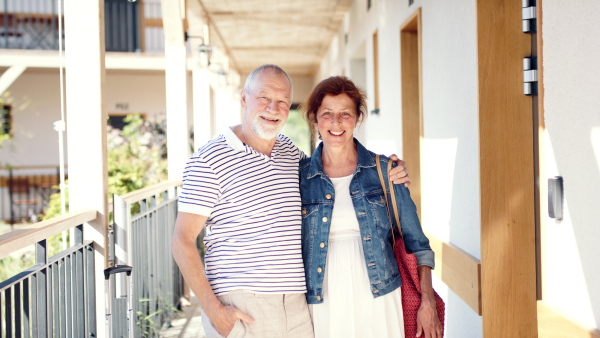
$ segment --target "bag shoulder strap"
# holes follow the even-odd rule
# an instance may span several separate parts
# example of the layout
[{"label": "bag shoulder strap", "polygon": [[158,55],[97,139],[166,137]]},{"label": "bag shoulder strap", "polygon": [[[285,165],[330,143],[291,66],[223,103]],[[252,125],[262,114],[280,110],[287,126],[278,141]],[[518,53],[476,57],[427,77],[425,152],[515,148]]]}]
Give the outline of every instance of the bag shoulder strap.
[{"label": "bag shoulder strap", "polygon": [[[395,221],[399,231],[401,237],[403,237],[400,220],[393,183],[389,187],[390,199],[388,199],[388,184],[385,183],[387,178],[388,177],[384,178],[381,165],[380,155],[376,155],[376,163],[378,174],[385,198],[386,202],[386,206],[388,213],[388,215],[392,221]],[[392,167],[392,161],[388,161],[387,170],[388,176],[390,170]],[[390,213],[390,203],[392,206],[393,213],[395,218],[392,220]],[[390,225],[393,227],[393,224]],[[387,181],[389,182],[389,178]]]}]

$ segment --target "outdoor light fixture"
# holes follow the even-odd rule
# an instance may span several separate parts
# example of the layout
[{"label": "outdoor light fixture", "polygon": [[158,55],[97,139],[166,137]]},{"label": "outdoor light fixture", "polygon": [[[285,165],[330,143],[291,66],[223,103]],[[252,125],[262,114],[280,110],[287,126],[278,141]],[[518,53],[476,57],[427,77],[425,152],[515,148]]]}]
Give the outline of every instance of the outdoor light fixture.
[{"label": "outdoor light fixture", "polygon": [[224,68],[222,64],[218,62],[214,62],[216,63],[211,64],[209,68],[210,71],[216,75],[217,84],[221,87],[223,88],[228,86],[229,85],[228,72]]},{"label": "outdoor light fixture", "polygon": [[199,53],[199,60],[200,66],[204,67],[208,67],[210,64],[210,60],[212,52],[212,47],[211,45],[207,45],[205,44],[203,39],[202,38],[202,43],[199,45],[197,49]]},{"label": "outdoor light fixture", "polygon": [[197,38],[201,40],[201,44],[195,49],[200,53],[198,54],[199,62],[200,66],[205,68],[209,66],[210,64],[210,60],[212,53],[212,45],[205,43],[205,38],[202,36],[192,36],[185,32],[185,41],[186,41],[190,38]]}]

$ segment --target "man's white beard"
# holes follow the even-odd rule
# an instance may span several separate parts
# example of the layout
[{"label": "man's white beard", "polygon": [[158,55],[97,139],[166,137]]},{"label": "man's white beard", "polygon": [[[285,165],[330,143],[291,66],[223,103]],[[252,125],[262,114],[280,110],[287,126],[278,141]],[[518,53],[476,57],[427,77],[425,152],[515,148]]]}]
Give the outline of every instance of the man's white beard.
[{"label": "man's white beard", "polygon": [[[262,139],[267,140],[271,140],[277,137],[283,126],[283,124],[279,124],[275,127],[268,127],[261,123],[261,117],[258,115],[253,124],[252,129],[257,136]],[[282,120],[282,116],[277,116],[278,119]]]}]

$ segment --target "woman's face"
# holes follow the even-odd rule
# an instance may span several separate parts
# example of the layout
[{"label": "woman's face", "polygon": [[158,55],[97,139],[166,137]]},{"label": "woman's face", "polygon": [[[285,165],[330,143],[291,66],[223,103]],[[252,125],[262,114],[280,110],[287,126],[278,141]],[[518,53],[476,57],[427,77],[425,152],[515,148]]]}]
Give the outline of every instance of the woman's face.
[{"label": "woman's face", "polygon": [[332,146],[343,146],[348,144],[349,142],[353,144],[353,132],[356,126],[357,120],[357,115],[355,105],[346,93],[335,96],[329,95],[325,96],[316,114],[317,120],[317,128],[325,145]]}]

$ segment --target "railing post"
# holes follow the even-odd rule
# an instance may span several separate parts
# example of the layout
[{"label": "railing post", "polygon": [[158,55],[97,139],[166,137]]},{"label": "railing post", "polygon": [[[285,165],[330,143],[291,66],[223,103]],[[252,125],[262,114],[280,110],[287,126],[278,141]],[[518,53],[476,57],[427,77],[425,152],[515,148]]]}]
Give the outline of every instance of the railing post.
[{"label": "railing post", "polygon": [[[48,325],[50,325],[48,318],[49,313],[47,297],[48,293],[47,286],[47,282],[49,279],[47,267],[39,272],[39,275],[37,279],[36,277],[37,299],[33,300],[37,302],[37,329],[40,337],[45,337],[50,331]],[[48,263],[47,240],[45,239],[36,243],[35,247],[36,265],[45,265]]]},{"label": "railing post", "polygon": [[13,173],[12,168],[8,168],[9,173],[9,177],[8,181],[9,189],[8,193],[9,197],[10,215],[10,221],[11,227],[14,223],[14,212],[13,197],[13,193],[12,193],[14,188],[13,185]]},{"label": "railing post", "polygon": [[113,194],[113,238],[114,236],[113,247],[111,248],[113,263],[118,264],[132,265],[131,235],[131,217],[130,213],[131,206],[118,195]]}]

